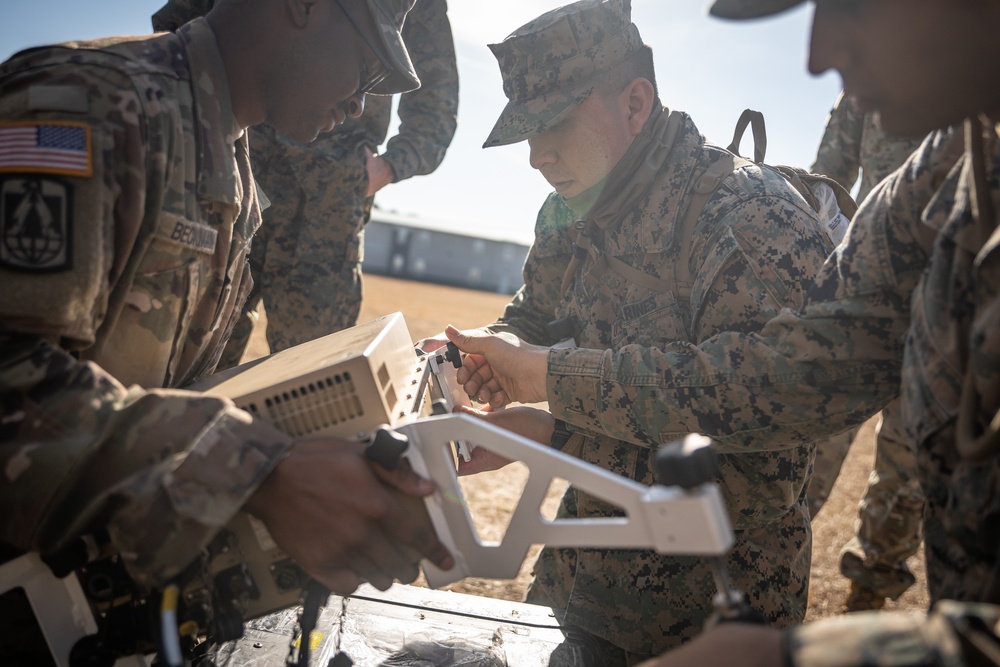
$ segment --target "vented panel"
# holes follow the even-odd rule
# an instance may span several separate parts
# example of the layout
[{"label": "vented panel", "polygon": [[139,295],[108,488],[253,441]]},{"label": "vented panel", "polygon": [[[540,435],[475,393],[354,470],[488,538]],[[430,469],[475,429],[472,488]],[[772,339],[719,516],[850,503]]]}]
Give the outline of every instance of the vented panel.
[{"label": "vented panel", "polygon": [[279,429],[293,436],[299,437],[329,429],[337,425],[354,420],[364,415],[364,409],[355,388],[350,373],[335,374],[294,387],[275,392],[270,397],[239,406],[256,416],[266,419]]}]

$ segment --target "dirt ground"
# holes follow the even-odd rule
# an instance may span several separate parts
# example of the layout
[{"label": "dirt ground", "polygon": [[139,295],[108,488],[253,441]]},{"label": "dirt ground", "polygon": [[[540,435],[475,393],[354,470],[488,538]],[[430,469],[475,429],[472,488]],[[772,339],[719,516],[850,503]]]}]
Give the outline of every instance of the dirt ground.
[{"label": "dirt ground", "polygon": [[[850,537],[854,528],[857,504],[863,494],[874,457],[873,422],[868,422],[855,442],[829,499],[814,524],[812,573],[807,621],[842,613],[846,584],[837,567],[840,548]],[[410,333],[415,340],[438,333],[449,323],[459,327],[475,327],[494,320],[508,300],[508,296],[366,275],[363,305],[359,321],[364,322],[395,311],[403,312]],[[527,478],[526,468],[521,464],[514,464],[496,472],[463,478],[463,489],[478,531],[482,539],[495,540],[502,535]],[[530,567],[538,548],[529,554],[516,579],[507,581],[467,579],[450,586],[451,590],[477,595],[518,601],[522,600],[530,579]],[[922,550],[909,562],[918,582],[898,600],[887,604],[886,609],[926,609],[928,602]],[[246,359],[254,358],[268,352],[259,326]],[[552,517],[562,488],[552,487],[542,513]]]}]

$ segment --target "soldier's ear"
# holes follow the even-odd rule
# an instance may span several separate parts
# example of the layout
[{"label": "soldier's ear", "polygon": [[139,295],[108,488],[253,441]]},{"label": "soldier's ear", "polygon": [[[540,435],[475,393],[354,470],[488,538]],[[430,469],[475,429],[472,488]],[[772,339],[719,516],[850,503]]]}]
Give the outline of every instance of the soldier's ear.
[{"label": "soldier's ear", "polygon": [[646,79],[641,77],[635,79],[627,85],[620,95],[626,112],[630,132],[633,138],[639,133],[652,112],[655,95],[652,84]]}]

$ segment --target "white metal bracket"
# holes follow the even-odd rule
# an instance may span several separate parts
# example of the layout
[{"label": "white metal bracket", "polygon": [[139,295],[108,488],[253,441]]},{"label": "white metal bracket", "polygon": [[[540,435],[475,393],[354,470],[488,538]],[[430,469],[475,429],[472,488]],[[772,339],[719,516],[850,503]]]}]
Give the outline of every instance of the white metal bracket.
[{"label": "white metal bracket", "polygon": [[[455,556],[456,565],[446,572],[425,561],[422,566],[429,585],[436,588],[470,576],[494,579],[514,579],[532,544],[571,547],[648,548],[664,554],[715,556],[726,554],[733,544],[733,534],[719,488],[711,483],[686,491],[676,487],[646,486],[468,415],[454,414],[423,419],[395,428],[410,440],[405,454],[415,471],[435,481],[438,490],[425,501],[438,535]],[[460,487],[449,442],[458,439],[472,442],[512,460],[524,462],[530,475],[502,539],[497,544],[480,540]],[[563,478],[575,488],[620,507],[626,514],[622,517],[547,520],[541,513],[541,505],[553,479]]]},{"label": "white metal bracket", "polygon": [[[24,589],[40,628],[45,637],[50,652],[58,667],[70,667],[70,650],[79,639],[97,632],[97,625],[76,574],[71,574],[61,579],[56,578],[37,553],[30,552],[0,566],[0,594],[16,588]],[[114,667],[148,667],[149,663],[141,656],[128,656],[117,660]]]}]

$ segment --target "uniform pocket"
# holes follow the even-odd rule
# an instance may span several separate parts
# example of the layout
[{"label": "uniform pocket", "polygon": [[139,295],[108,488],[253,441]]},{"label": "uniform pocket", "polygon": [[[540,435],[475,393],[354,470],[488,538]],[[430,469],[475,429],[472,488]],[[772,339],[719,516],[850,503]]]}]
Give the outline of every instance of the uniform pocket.
[{"label": "uniform pocket", "polygon": [[216,231],[210,227],[175,214],[163,213],[160,217],[157,230],[136,270],[106,348],[109,353],[102,364],[125,384],[135,383],[145,387],[171,386],[178,372],[177,365],[188,337],[200,290],[211,269],[210,263],[215,251]]}]

